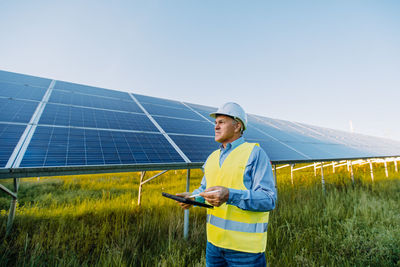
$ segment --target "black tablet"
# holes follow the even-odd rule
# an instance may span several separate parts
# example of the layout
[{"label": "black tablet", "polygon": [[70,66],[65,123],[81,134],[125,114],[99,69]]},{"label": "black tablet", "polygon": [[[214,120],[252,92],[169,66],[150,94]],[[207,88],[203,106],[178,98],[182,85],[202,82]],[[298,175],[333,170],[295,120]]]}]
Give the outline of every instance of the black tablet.
[{"label": "black tablet", "polygon": [[179,196],[173,195],[163,192],[162,191],[162,196],[178,201],[183,203],[190,204],[203,207],[210,208],[211,208],[212,210],[213,206],[200,202],[195,201],[190,199]]}]

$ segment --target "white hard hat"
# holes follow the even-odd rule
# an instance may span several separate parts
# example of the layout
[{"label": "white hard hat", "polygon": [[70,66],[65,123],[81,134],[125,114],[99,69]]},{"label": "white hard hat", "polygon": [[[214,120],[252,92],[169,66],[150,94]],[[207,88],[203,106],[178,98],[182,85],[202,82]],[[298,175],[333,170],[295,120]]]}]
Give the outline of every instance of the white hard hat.
[{"label": "white hard hat", "polygon": [[239,104],[232,102],[228,102],[224,104],[215,112],[210,114],[211,118],[216,118],[217,115],[226,115],[231,117],[236,120],[238,120],[242,122],[243,128],[243,132],[247,127],[247,115],[244,110]]}]

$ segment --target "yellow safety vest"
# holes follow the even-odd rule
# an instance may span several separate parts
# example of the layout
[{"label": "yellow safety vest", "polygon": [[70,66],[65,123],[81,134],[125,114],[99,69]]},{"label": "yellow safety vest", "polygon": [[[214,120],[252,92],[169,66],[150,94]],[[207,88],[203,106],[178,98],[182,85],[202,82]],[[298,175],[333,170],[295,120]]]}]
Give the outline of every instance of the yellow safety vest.
[{"label": "yellow safety vest", "polygon": [[[243,210],[235,206],[224,203],[219,207],[214,207],[214,209],[207,209],[207,237],[208,241],[216,246],[234,250],[252,253],[264,252],[266,248],[269,212],[256,212]],[[205,172],[207,187],[218,186],[242,190],[248,190],[245,186],[243,180],[245,168],[254,146],[259,144],[245,142],[234,149],[227,157],[220,168],[219,164],[220,154],[220,149],[213,152],[209,157],[204,168]]]}]

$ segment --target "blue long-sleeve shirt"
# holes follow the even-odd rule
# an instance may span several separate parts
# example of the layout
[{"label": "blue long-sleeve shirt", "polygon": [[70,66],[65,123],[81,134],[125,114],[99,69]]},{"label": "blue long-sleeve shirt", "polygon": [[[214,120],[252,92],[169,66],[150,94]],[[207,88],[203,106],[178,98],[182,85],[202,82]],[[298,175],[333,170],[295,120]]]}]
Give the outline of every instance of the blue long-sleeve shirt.
[{"label": "blue long-sleeve shirt", "polygon": [[[258,146],[255,146],[248,160],[244,173],[243,181],[247,190],[241,190],[229,188],[229,197],[227,204],[234,205],[244,210],[257,211],[268,211],[274,209],[277,196],[272,168],[269,158],[263,149]],[[219,161],[220,167],[229,154],[237,147],[245,142],[244,138],[240,137],[239,139],[227,144],[225,149],[221,144],[220,148],[221,152]],[[193,194],[201,193],[207,188],[205,175],[204,175],[199,188],[193,191]],[[195,199],[198,201],[204,202],[204,198],[200,197]],[[204,171],[205,164],[204,163],[203,169]]]}]

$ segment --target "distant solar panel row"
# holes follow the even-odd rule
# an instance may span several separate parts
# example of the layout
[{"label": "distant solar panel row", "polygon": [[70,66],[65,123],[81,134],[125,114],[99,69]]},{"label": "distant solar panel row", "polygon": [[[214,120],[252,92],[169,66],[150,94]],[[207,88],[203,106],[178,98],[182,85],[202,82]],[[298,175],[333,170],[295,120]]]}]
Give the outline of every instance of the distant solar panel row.
[{"label": "distant solar panel row", "polygon": [[[22,160],[18,167],[80,166],[93,165],[172,163],[185,163],[184,158],[178,153],[182,153],[192,162],[204,162],[209,154],[219,146],[214,140],[213,121],[208,115],[217,108],[200,105],[123,92],[59,81],[56,81],[53,88],[49,88],[51,80],[8,72],[0,71],[0,168],[4,168],[28,124],[42,101],[44,109],[36,113],[38,124],[33,126],[34,132],[27,140],[28,144]],[[395,141],[349,133],[249,114],[249,125],[243,137],[250,142],[258,142],[267,152],[271,160],[277,162],[291,162],[400,155],[400,143]],[[171,139],[174,144],[170,143],[144,112],[141,107],[145,110]],[[45,95],[49,95],[48,99],[44,100]]]}]

